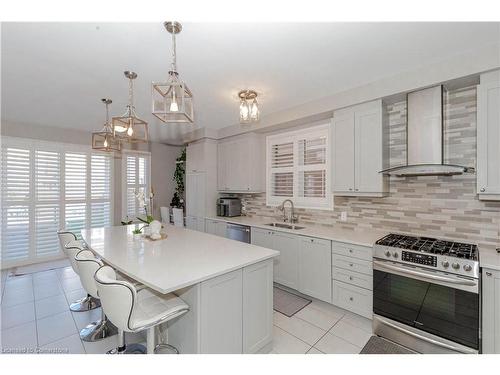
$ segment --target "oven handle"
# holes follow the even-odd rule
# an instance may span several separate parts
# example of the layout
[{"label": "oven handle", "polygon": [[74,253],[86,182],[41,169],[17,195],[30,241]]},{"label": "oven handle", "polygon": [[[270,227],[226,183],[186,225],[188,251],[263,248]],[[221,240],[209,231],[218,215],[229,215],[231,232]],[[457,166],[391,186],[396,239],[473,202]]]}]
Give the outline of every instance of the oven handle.
[{"label": "oven handle", "polygon": [[447,349],[460,353],[471,354],[478,353],[472,349],[468,350],[466,348],[462,347],[459,348],[424,336],[419,334],[403,328],[389,322],[387,320],[378,318],[383,324],[388,326],[394,329],[416,338]]},{"label": "oven handle", "polygon": [[459,285],[473,286],[477,286],[477,282],[475,280],[471,280],[459,278],[455,278],[431,274],[427,272],[419,271],[414,270],[403,267],[392,265],[384,262],[373,260],[374,266],[403,273],[420,277],[434,281],[439,281]]}]

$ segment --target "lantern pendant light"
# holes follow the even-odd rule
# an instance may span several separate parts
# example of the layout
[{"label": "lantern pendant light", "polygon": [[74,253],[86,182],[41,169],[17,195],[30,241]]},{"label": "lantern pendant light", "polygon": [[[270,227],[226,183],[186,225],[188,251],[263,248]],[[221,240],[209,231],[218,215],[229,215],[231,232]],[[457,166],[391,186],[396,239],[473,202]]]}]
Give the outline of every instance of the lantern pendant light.
[{"label": "lantern pendant light", "polygon": [[124,73],[125,77],[129,79],[129,103],[126,107],[125,113],[121,116],[112,118],[112,122],[113,132],[116,137],[123,141],[126,141],[131,143],[142,142],[148,142],[148,126],[147,122],[139,118],[135,112],[133,92],[133,80],[137,78],[136,72],[126,71]]},{"label": "lantern pendant light", "polygon": [[92,133],[92,149],[97,150],[103,151],[107,152],[120,151],[121,147],[121,144],[118,138],[114,135],[111,124],[109,121],[109,106],[113,101],[110,99],[101,99],[101,102],[105,104],[106,108],[106,121],[101,131]]},{"label": "lantern pendant light", "polygon": [[193,97],[191,92],[184,82],[180,80],[177,70],[176,59],[176,34],[180,33],[182,29],[182,25],[177,22],[165,22],[164,26],[168,32],[172,35],[172,60],[171,69],[168,73],[169,76],[166,82],[152,82],[152,114],[165,123],[194,123],[194,118]]}]

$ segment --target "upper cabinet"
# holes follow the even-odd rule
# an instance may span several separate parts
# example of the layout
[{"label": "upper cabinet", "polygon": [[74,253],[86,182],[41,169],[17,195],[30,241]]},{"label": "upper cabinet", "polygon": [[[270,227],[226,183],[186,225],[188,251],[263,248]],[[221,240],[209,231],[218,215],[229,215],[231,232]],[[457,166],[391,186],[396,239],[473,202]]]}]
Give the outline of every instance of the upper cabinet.
[{"label": "upper cabinet", "polygon": [[384,162],[387,160],[384,155],[385,146],[384,142],[383,121],[383,108],[381,99],[337,111],[334,114],[332,130],[333,136],[333,191],[335,195],[352,196],[371,196],[378,197],[388,195],[388,182],[387,177],[378,172],[385,168]]},{"label": "upper cabinet", "polygon": [[228,192],[261,192],[265,191],[265,165],[264,161],[265,157],[264,144],[264,140],[262,136],[252,133],[225,139],[219,141],[217,151],[217,166],[218,170],[217,179],[217,186],[219,191]]},{"label": "upper cabinet", "polygon": [[480,84],[477,88],[477,191],[479,199],[490,200],[500,200],[500,97],[500,71],[496,71],[487,73],[481,75]]}]

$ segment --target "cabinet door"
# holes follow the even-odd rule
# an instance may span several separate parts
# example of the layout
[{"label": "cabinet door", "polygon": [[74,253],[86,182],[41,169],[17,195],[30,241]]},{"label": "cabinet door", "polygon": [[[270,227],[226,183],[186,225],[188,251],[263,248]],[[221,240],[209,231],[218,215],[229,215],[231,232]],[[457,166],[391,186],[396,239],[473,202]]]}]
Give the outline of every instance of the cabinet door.
[{"label": "cabinet door", "polygon": [[331,278],[332,280],[331,267],[332,263],[331,258],[331,241],[307,237],[303,237],[300,242],[299,263],[299,291],[305,294],[330,303],[332,298],[331,289]]},{"label": "cabinet door", "polygon": [[194,216],[186,216],[186,228],[193,230],[198,230],[198,218]]},{"label": "cabinet door", "polygon": [[500,354],[500,271],[496,271],[487,269],[483,269],[482,273],[482,352],[488,354]]},{"label": "cabinet door", "polygon": [[333,185],[333,190],[337,192],[354,192],[355,179],[354,174],[355,163],[354,154],[355,147],[354,140],[354,111],[349,110],[334,113],[333,126],[333,164],[333,174],[334,178]]},{"label": "cabinet door", "polygon": [[243,353],[255,353],[257,352],[272,341],[273,323],[273,266],[272,259],[243,268]]},{"label": "cabinet door", "polygon": [[479,196],[497,195],[499,197],[488,197],[494,199],[500,199],[500,109],[500,73],[493,71],[491,80],[483,83],[483,76],[481,76],[481,84],[478,86],[477,93],[477,189]]},{"label": "cabinet door", "polygon": [[211,234],[215,235],[217,234],[217,230],[216,227],[217,221],[206,219],[205,222],[205,232]]},{"label": "cabinet door", "polygon": [[217,221],[215,226],[216,226],[215,230],[216,230],[215,234],[221,237],[226,237],[226,232],[227,226],[226,222],[221,221]]},{"label": "cabinet door", "polygon": [[226,178],[227,174],[227,164],[229,155],[227,151],[227,143],[219,143],[217,146],[217,185],[219,191],[223,191],[227,190],[227,182]]},{"label": "cabinet door", "polygon": [[298,236],[277,232],[273,232],[273,249],[279,251],[280,255],[276,259],[274,271],[274,279],[276,282],[294,289],[298,289],[298,273],[299,251],[299,240]]},{"label": "cabinet door", "polygon": [[273,247],[273,242],[272,231],[267,230],[258,228],[251,227],[251,243],[254,245],[263,247],[271,249],[275,249]]},{"label": "cabinet door", "polygon": [[186,202],[186,216],[196,216],[197,214],[198,199],[197,188],[197,177],[196,173],[186,173],[186,178],[185,182],[186,186],[185,188]]},{"label": "cabinet door", "polygon": [[355,192],[372,193],[383,192],[383,175],[379,173],[383,168],[383,155],[382,148],[383,144],[382,125],[382,118],[381,105],[376,108],[365,110],[356,111],[355,116]]},{"label": "cabinet door", "polygon": [[186,150],[186,170],[194,172],[204,170],[203,166],[204,164],[204,148],[202,143],[193,143],[189,144]]},{"label": "cabinet door", "polygon": [[201,284],[200,313],[201,320],[200,329],[201,353],[216,353],[225,354],[242,353],[242,269],[222,275],[206,281]]}]

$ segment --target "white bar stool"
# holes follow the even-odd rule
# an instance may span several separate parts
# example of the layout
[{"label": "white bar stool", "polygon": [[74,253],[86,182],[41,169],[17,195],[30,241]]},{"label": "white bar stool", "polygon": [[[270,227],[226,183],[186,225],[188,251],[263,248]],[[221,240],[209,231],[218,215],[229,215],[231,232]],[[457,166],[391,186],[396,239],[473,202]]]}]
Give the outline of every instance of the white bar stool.
[{"label": "white bar stool", "polygon": [[[82,242],[77,240],[75,235],[70,232],[58,232],[59,237],[62,249],[65,254],[69,259],[72,267],[75,273],[80,276],[79,273],[78,266],[76,263],[75,258],[76,254],[84,249]],[[99,299],[93,297],[89,293],[86,297],[70,304],[70,310],[74,312],[81,312],[88,311],[92,310],[101,306]],[[71,240],[63,245],[62,244],[64,240],[70,237],[68,233],[72,234]]]},{"label": "white bar stool", "polygon": [[[75,259],[79,272],[81,282],[84,288],[91,297],[97,298],[97,288],[94,276],[95,272],[103,265],[102,261],[96,258],[90,250],[82,250],[76,254]],[[107,318],[102,308],[101,311],[101,319],[88,325],[80,331],[80,337],[83,341],[94,342],[117,334],[117,329]]]},{"label": "white bar stool", "polygon": [[189,306],[180,298],[171,293],[164,295],[156,293],[147,288],[137,291],[134,285],[126,281],[118,280],[116,273],[110,266],[103,266],[96,271],[95,276],[98,293],[104,311],[108,318],[119,330],[119,347],[107,352],[111,354],[136,353],[141,351],[142,345],[125,346],[124,332],[136,332],[147,330],[147,353],[150,354],[168,349],[178,354],[177,349],[167,344],[161,344],[155,345],[155,328],[161,324],[180,316],[189,311]]}]

